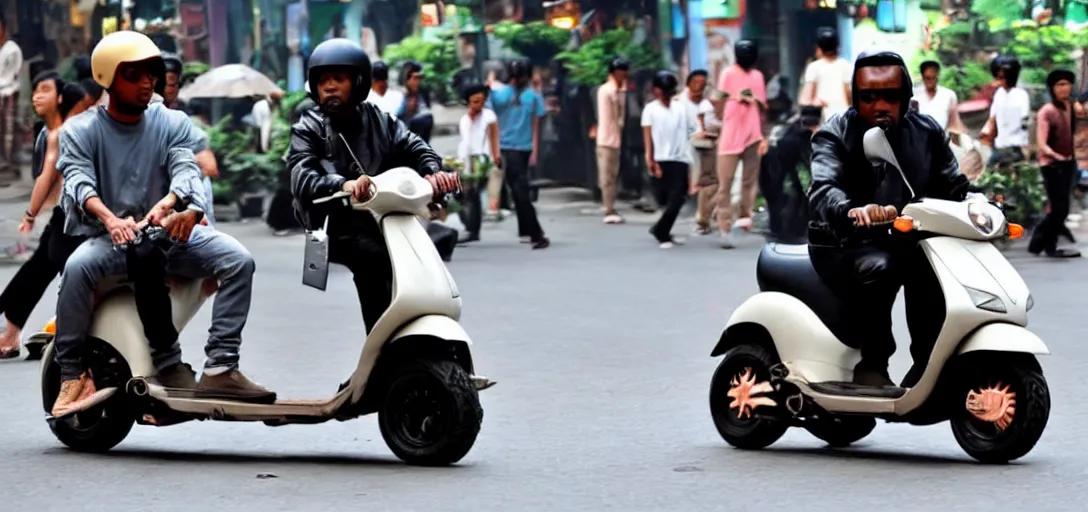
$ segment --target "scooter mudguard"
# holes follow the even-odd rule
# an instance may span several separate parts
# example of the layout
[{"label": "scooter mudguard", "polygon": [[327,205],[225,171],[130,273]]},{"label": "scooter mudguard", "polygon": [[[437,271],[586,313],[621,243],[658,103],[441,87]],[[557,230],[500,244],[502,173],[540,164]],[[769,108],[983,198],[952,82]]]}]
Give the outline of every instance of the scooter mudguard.
[{"label": "scooter mudguard", "polygon": [[853,368],[860,358],[859,352],[843,344],[835,336],[811,309],[795,297],[779,292],[760,292],[747,300],[733,312],[717,345],[711,353],[712,357],[720,356],[733,347],[748,343],[769,343],[781,361],[794,363],[799,368],[803,368],[803,377],[811,382],[851,380]]},{"label": "scooter mudguard", "polygon": [[974,332],[963,341],[957,351],[958,356],[970,352],[983,351],[1023,353],[1037,355],[1049,355],[1050,351],[1042,339],[1022,326],[1006,323],[995,323],[985,325]]},{"label": "scooter mudguard", "polygon": [[472,343],[466,331],[458,322],[446,316],[438,315],[425,315],[410,322],[397,331],[390,341],[391,343],[404,338],[420,336],[431,337],[444,340],[464,342],[471,347]]}]

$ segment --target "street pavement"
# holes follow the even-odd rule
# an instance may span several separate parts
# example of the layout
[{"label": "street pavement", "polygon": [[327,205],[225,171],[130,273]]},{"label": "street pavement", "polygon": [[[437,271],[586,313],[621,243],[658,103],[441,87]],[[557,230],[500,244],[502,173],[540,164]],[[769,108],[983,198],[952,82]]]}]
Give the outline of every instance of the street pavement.
[{"label": "street pavement", "polygon": [[[690,238],[687,246],[661,251],[646,232],[648,217],[635,217],[625,226],[602,226],[598,216],[543,195],[540,214],[554,246],[539,252],[517,242],[513,219],[485,227],[482,243],[457,249],[450,267],[464,298],[463,325],[473,337],[477,371],[500,382],[480,395],[486,415],[476,446],[455,468],[409,468],[394,458],[382,442],[374,416],[343,423],[269,428],[260,424],[195,422],[164,428],[136,427],[128,439],[106,456],[70,453],[52,437],[42,417],[37,364],[22,361],[0,362],[4,405],[0,410],[0,478],[6,485],[4,510],[180,510],[295,511],[306,510],[715,511],[759,508],[769,510],[1084,510],[1088,401],[1072,392],[1088,385],[1083,369],[1088,355],[1082,286],[1088,273],[1088,262],[1038,260],[1019,250],[1009,254],[1035,293],[1031,327],[1055,353],[1042,359],[1054,401],[1048,430],[1033,452],[1016,464],[998,467],[978,466],[959,449],[947,424],[919,427],[881,423],[871,436],[849,449],[831,450],[802,430],[793,430],[768,450],[745,452],[730,448],[716,435],[707,406],[708,384],[718,361],[708,356],[731,310],[756,291],[754,260],[760,241],[748,238],[735,251],[718,250],[712,238]],[[326,293],[301,286],[302,237],[272,237],[262,222],[221,226],[246,244],[258,260],[254,297],[243,349],[244,371],[286,397],[323,397],[333,393],[354,367],[364,333],[348,271],[335,267]],[[211,307],[206,305],[182,337],[188,360],[198,365]],[[31,329],[45,323],[56,303],[54,286],[30,319]],[[893,361],[893,375],[902,375],[910,362],[904,346]],[[907,340],[901,305],[896,307],[897,337]],[[0,279],[7,283],[16,267],[0,267]]]}]

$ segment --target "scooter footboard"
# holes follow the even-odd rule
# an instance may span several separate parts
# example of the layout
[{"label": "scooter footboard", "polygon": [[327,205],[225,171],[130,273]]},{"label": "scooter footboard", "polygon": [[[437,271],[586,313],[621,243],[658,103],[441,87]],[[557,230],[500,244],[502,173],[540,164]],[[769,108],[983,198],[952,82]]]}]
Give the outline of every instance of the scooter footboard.
[{"label": "scooter footboard", "polygon": [[1041,338],[1025,328],[1018,325],[1006,323],[995,323],[985,325],[972,333],[960,344],[956,354],[962,354],[979,351],[1010,352],[1038,355],[1049,355],[1050,351]]}]

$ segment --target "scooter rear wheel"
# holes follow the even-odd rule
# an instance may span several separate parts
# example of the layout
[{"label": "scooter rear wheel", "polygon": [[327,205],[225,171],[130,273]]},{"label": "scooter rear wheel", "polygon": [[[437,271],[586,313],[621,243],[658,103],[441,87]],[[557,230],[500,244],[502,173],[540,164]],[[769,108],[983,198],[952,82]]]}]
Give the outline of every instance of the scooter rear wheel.
[{"label": "scooter rear wheel", "polygon": [[[1047,424],[1051,405],[1048,386],[1037,361],[1030,356],[1015,358],[1005,356],[981,361],[972,361],[971,367],[979,369],[970,374],[957,389],[956,400],[950,404],[954,409],[950,422],[954,436],[963,450],[981,463],[1003,464],[1026,455],[1039,440]],[[988,393],[1002,395],[1009,398],[982,397]],[[968,407],[975,408],[974,413]]]},{"label": "scooter rear wheel", "polygon": [[[74,451],[100,453],[108,451],[125,439],[135,424],[135,413],[123,392],[118,392],[101,404],[84,411],[62,418],[47,418],[48,425],[57,439]],[[122,390],[131,376],[125,359],[109,345],[100,340],[89,340],[84,358],[93,376],[97,388],[118,387]],[[46,415],[50,413],[60,390],[60,368],[53,358],[53,346],[51,342],[42,352],[47,368],[43,373],[42,388],[43,405]]]},{"label": "scooter rear wheel", "polygon": [[446,466],[457,462],[466,455],[474,444],[482,423],[483,412],[477,391],[465,370],[453,361],[419,360],[406,363],[393,371],[383,404],[378,412],[378,420],[383,439],[397,457],[410,464],[428,466]]},{"label": "scooter rear wheel", "polygon": [[[743,400],[738,400],[736,391],[731,396],[730,391],[747,382],[751,388],[770,381],[770,368],[778,362],[776,357],[761,346],[749,344],[737,346],[727,351],[713,376],[710,391],[710,407],[713,420],[719,433],[728,444],[740,449],[762,449],[774,443],[785,433],[789,426],[788,422],[755,415],[755,410],[742,406]],[[763,409],[779,406],[761,405],[756,409]],[[759,394],[755,398],[767,395]]]}]

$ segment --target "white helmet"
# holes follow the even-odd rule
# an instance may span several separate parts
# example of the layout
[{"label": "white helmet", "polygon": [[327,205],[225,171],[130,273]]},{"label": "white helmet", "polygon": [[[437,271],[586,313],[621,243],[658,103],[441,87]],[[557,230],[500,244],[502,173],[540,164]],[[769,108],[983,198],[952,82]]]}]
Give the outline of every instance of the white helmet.
[{"label": "white helmet", "polygon": [[[92,52],[91,59],[92,74],[95,81],[105,89],[109,89],[113,84],[117,69],[122,63],[129,63],[146,61],[157,59],[162,62],[161,51],[150,38],[143,34],[133,31],[119,31],[108,35],[101,39]],[[163,75],[166,67],[163,66]]]}]

